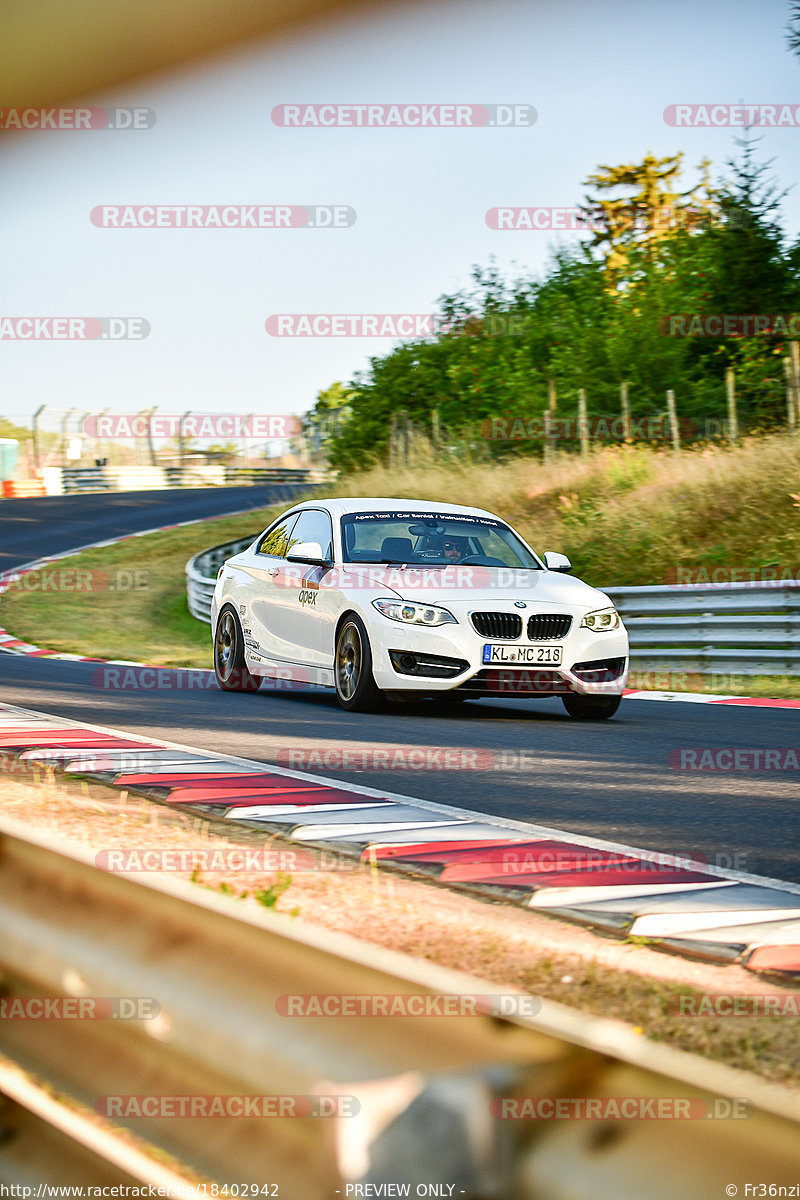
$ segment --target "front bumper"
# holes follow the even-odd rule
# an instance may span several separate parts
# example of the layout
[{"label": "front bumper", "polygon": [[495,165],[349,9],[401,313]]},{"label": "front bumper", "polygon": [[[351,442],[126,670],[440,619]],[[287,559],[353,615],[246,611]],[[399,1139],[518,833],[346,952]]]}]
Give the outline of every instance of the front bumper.
[{"label": "front bumper", "polygon": [[[369,623],[375,682],[382,690],[432,692],[455,690],[477,695],[514,696],[576,693],[580,694],[621,695],[627,683],[629,646],[627,633],[622,624],[614,631],[596,633],[579,625],[585,611],[571,610],[572,626],[566,636],[555,641],[529,640],[523,622],[523,633],[515,639],[491,639],[476,633],[468,613],[449,606],[459,623],[435,627],[406,626],[377,614]],[[549,647],[555,644],[562,646],[561,665],[487,667],[482,660],[483,646],[491,641],[495,644]],[[496,603],[492,606],[498,611],[516,612],[513,606]],[[553,606],[553,612],[565,613],[568,609]]]}]

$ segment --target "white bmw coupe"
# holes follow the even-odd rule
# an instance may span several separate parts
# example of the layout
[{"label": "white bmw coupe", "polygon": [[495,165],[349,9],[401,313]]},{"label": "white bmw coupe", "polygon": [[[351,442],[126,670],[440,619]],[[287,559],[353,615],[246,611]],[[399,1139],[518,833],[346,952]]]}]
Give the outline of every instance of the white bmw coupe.
[{"label": "white bmw coupe", "polygon": [[483,509],[413,500],[348,498],[307,501],[288,510],[242,552],[227,560],[219,571],[211,611],[215,674],[222,690],[257,690],[264,678],[334,688],[343,709],[373,712],[383,700],[431,697],[443,701],[559,695],[571,718],[603,720],[616,712],[627,680],[628,637],[619,615],[606,595],[567,573],[572,568],[566,556],[548,551],[541,559],[507,523]]}]

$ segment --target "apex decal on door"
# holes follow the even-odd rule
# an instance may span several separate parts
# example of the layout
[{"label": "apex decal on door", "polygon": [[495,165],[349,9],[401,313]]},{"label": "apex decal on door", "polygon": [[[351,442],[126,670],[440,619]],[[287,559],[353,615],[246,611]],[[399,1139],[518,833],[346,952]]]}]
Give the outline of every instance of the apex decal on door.
[{"label": "apex decal on door", "polygon": [[299,592],[299,603],[302,605],[315,605],[318,593],[316,590],[312,590],[304,589]]}]

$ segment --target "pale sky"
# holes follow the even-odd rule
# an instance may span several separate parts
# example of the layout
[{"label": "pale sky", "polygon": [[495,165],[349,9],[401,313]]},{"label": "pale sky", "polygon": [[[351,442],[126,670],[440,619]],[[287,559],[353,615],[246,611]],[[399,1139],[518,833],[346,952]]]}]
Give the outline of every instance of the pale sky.
[{"label": "pale sky", "polygon": [[[0,154],[0,233],[5,317],[139,317],[150,324],[146,341],[0,341],[1,414],[26,421],[40,404],[130,412],[155,404],[163,411],[302,413],[312,405],[317,391],[351,375],[394,344],[388,338],[280,338],[267,335],[263,323],[273,314],[433,313],[438,295],[467,285],[471,266],[495,258],[502,269],[539,271],[547,261],[553,234],[488,229],[484,215],[493,206],[572,206],[583,198],[582,180],[599,165],[684,152],[690,169],[706,155],[720,171],[740,129],[675,128],[664,122],[664,108],[678,103],[800,105],[800,63],[784,45],[788,7],[783,1],[611,0],[517,0],[451,5],[431,1],[329,25],[222,57],[216,64],[89,98],[94,105],[145,106],[158,114],[154,128],[138,131],[34,132],[7,138]],[[275,105],[332,103],[527,104],[538,110],[536,125],[510,128],[285,128],[270,120]],[[356,211],[355,224],[339,229],[101,229],[88,216],[97,205],[126,205],[347,205]],[[784,187],[798,178],[800,127],[765,130],[761,151]],[[794,190],[783,206],[792,237],[800,230],[800,192]]]}]

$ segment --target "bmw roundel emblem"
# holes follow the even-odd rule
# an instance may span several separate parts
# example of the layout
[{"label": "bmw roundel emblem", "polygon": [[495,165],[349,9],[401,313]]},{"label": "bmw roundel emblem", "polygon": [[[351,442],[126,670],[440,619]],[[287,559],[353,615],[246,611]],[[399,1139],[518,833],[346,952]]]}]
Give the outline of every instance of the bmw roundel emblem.
[{"label": "bmw roundel emblem", "polygon": [[526,606],[525,602],[520,601],[519,601],[514,602],[516,607],[520,609],[524,609]]}]

